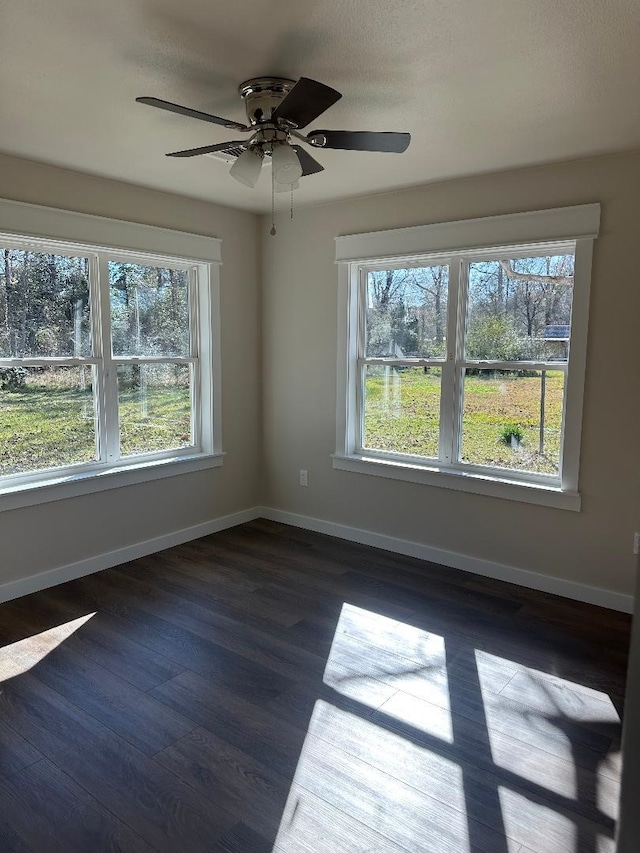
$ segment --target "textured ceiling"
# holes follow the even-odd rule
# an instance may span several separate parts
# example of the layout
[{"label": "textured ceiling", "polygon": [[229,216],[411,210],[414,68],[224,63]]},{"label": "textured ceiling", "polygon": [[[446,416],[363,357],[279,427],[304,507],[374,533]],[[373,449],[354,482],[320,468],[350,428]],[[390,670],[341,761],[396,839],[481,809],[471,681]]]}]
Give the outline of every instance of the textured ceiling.
[{"label": "textured ceiling", "polygon": [[334,129],[411,131],[413,143],[404,155],[327,151],[312,152],[327,171],[303,179],[297,204],[311,204],[481,172],[640,147],[640,3],[636,0],[292,0],[26,0],[3,0],[0,33],[0,151],[40,161],[256,211],[269,209],[269,182],[264,174],[253,191],[228,178],[228,165],[208,157],[180,160],[164,158],[164,152],[224,141],[236,135],[216,126],[136,105],[135,96],[151,95],[242,121],[246,118],[236,91],[241,80],[266,74],[317,79],[343,92],[343,99],[314,124]]}]

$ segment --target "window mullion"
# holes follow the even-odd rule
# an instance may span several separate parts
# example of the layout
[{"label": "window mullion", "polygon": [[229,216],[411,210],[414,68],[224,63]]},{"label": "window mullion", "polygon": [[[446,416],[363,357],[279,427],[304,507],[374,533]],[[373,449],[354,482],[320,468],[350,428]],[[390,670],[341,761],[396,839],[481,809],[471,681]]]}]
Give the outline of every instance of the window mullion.
[{"label": "window mullion", "polygon": [[119,433],[117,368],[113,361],[111,339],[111,314],[109,280],[109,263],[105,257],[99,256],[98,264],[99,268],[99,281],[100,319],[99,330],[103,369],[102,393],[101,398],[103,406],[102,431],[104,453],[108,462],[113,462],[119,459]]},{"label": "window mullion", "polygon": [[448,282],[447,345],[446,359],[442,367],[440,409],[439,456],[441,461],[450,464],[454,458],[454,424],[456,415],[455,396],[455,383],[456,370],[455,366],[458,317],[458,300],[460,273],[460,260],[454,257],[449,264]]},{"label": "window mullion", "polygon": [[96,458],[101,462],[106,462],[107,458],[106,437],[106,410],[104,394],[104,374],[103,347],[101,323],[101,305],[99,257],[96,253],[88,256],[90,314],[92,350],[92,355],[96,360],[93,372],[94,391],[93,396],[94,412],[96,427]]},{"label": "window mullion", "polygon": [[365,270],[359,269],[357,282],[358,294],[357,305],[358,303],[356,338],[356,359],[355,394],[357,419],[355,440],[356,450],[361,451],[364,445],[365,403],[365,385],[366,367],[364,360],[366,353],[366,321],[367,299],[367,274]]},{"label": "window mullion", "polygon": [[199,311],[197,288],[197,272],[195,268],[190,268],[188,276],[189,338],[191,363],[190,367],[191,411],[191,444],[196,447],[202,447],[202,412],[201,389],[199,357],[200,349],[200,334]]},{"label": "window mullion", "polygon": [[465,358],[468,310],[469,262],[460,257],[457,264],[459,281],[458,286],[458,295],[455,354],[454,385],[453,391],[454,403],[454,410],[452,444],[452,460],[454,464],[461,459],[461,450],[462,426],[464,400],[464,385],[465,371],[463,366]]}]

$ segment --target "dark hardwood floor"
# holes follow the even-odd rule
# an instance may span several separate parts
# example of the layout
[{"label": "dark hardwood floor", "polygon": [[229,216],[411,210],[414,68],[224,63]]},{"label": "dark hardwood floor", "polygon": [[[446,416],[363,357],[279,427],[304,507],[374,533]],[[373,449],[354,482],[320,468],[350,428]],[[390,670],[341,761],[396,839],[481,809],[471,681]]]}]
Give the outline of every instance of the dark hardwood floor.
[{"label": "dark hardwood floor", "polygon": [[0,606],[0,851],[63,853],[107,851],[171,851],[229,853],[592,853],[612,852],[618,795],[620,729],[630,617],[283,525],[260,520]]}]

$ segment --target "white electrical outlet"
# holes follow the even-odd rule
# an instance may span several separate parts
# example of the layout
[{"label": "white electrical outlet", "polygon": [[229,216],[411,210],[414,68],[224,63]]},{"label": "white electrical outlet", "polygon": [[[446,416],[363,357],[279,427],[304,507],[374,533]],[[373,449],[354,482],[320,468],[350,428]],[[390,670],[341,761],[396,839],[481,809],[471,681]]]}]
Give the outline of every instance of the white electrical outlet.
[{"label": "white electrical outlet", "polygon": [[305,469],[299,469],[299,482],[300,486],[307,487],[308,485],[308,471]]},{"label": "white electrical outlet", "polygon": [[635,532],[633,542],[633,551],[634,555],[640,555],[640,532]]}]

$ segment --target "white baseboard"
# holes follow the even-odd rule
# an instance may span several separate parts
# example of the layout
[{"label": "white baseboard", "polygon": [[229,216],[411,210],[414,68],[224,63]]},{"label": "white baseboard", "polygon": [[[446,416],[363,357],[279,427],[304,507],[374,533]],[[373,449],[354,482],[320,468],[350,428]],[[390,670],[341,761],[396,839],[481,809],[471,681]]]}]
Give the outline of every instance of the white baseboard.
[{"label": "white baseboard", "polygon": [[261,506],[258,513],[260,517],[390,551],[436,563],[480,575],[576,600],[627,613],[633,613],[634,596],[615,592],[498,563],[426,545],[281,510]]},{"label": "white baseboard", "polygon": [[261,516],[261,510],[257,508],[250,508],[154,538],[43,572],[26,578],[8,582],[0,585],[0,602],[7,601],[127,562],[252,520]]},{"label": "white baseboard", "polygon": [[428,561],[545,592],[627,613],[633,612],[633,596],[614,592],[473,557],[418,543],[268,507],[254,507],[248,509],[76,562],[21,579],[0,584],[0,602],[7,601],[182,544],[258,518],[264,518]]}]

